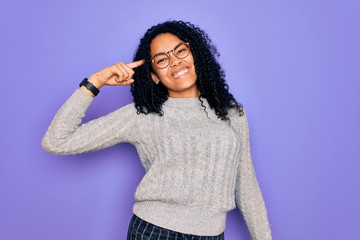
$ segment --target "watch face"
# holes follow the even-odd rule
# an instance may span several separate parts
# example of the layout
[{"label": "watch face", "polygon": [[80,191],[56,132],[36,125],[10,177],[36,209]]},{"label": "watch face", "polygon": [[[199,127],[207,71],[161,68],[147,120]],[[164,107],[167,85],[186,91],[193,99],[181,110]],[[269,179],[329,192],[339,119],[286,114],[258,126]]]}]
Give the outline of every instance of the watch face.
[{"label": "watch face", "polygon": [[87,81],[85,87],[90,90],[93,89],[93,84],[91,84],[91,83]]}]

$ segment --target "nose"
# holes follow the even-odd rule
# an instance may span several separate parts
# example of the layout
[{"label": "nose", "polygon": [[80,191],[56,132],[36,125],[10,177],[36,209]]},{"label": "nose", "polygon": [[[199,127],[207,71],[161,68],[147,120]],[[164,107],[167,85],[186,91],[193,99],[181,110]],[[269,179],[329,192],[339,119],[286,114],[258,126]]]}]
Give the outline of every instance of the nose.
[{"label": "nose", "polygon": [[182,60],[177,57],[173,54],[169,54],[169,59],[171,68],[172,67],[174,67],[180,64]]}]

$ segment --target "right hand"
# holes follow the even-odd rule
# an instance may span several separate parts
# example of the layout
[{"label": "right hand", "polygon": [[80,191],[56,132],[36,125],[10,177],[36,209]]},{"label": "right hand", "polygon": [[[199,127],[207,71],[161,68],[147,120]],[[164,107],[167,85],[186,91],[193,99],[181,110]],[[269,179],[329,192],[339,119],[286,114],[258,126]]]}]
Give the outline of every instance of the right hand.
[{"label": "right hand", "polygon": [[92,83],[93,85],[99,89],[103,86],[105,85],[116,86],[125,86],[129,85],[134,82],[134,79],[132,78],[134,74],[135,73],[133,69],[140,66],[144,63],[144,60],[140,60],[126,64],[122,62],[119,62],[103,69],[95,73],[88,78],[88,81]]}]

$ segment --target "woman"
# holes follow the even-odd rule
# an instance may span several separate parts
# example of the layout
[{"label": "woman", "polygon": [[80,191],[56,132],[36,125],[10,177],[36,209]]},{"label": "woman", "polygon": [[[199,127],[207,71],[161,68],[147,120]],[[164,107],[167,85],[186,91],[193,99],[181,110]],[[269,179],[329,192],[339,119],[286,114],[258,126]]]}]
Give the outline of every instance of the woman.
[{"label": "woman", "polygon": [[[169,21],[157,25],[149,29],[141,40],[135,56],[134,62],[127,64],[120,62],[96,72],[83,82],[57,113],[42,141],[43,149],[55,154],[72,154],[98,150],[124,141],[135,145],[146,173],[136,190],[133,210],[134,214],[129,225],[128,239],[223,239],[227,212],[238,206],[244,217],[253,239],[260,240],[272,239],[265,206],[255,175],[250,154],[248,128],[245,112],[229,92],[225,79],[225,75],[215,57],[218,53],[205,32],[191,24],[179,21]],[[82,119],[93,98],[104,85],[131,85],[134,102],[98,119],[82,124]]]}]

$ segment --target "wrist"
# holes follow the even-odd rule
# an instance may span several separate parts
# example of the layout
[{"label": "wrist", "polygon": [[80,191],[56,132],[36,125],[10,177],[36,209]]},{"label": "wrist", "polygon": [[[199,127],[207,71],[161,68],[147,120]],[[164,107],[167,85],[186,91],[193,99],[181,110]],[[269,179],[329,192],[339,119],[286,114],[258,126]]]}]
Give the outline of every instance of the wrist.
[{"label": "wrist", "polygon": [[91,75],[88,79],[88,81],[94,85],[97,89],[99,89],[103,86],[106,85],[101,81],[100,81],[97,75],[98,74],[93,74],[95,75]]},{"label": "wrist", "polygon": [[79,84],[80,88],[86,91],[91,95],[93,96],[97,96],[100,91],[99,90],[99,89],[90,82],[89,82],[87,78],[84,78],[82,82]]}]

